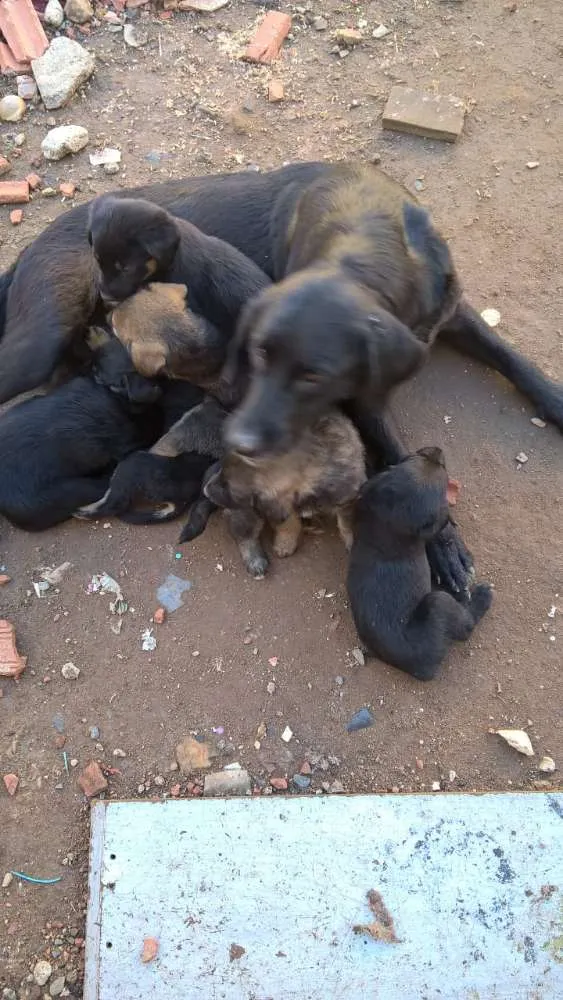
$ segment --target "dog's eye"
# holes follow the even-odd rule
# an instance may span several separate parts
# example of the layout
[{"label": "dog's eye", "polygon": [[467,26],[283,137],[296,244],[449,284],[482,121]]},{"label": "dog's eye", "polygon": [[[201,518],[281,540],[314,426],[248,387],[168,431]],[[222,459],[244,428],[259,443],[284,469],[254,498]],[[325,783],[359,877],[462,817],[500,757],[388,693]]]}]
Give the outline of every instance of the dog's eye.
[{"label": "dog's eye", "polygon": [[310,384],[317,384],[323,381],[324,377],[322,373],[313,371],[303,371],[298,377],[298,381]]}]

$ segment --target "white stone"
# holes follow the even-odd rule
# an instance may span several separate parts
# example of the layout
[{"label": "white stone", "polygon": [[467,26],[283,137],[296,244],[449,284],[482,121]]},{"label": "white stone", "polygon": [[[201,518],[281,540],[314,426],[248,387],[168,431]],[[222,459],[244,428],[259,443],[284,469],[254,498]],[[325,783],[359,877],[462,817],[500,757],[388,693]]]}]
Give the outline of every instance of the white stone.
[{"label": "white stone", "polygon": [[89,138],[88,130],[84,127],[73,125],[66,126],[60,126],[50,130],[42,141],[41,146],[42,152],[46,159],[51,160],[59,160],[71,153],[77,153],[87,145]]},{"label": "white stone", "polygon": [[495,327],[499,324],[501,319],[501,315],[499,311],[493,308],[489,308],[481,311],[481,316],[486,323],[491,327]]},{"label": "white stone", "polygon": [[49,962],[43,960],[39,960],[34,967],[33,974],[34,982],[39,986],[44,986],[48,981],[52,973],[52,967]]},{"label": "white stone", "polygon": [[44,21],[46,25],[56,29],[60,27],[64,19],[64,12],[61,3],[57,0],[48,0],[44,13]]},{"label": "white stone", "polygon": [[385,26],[385,25],[381,24],[373,30],[372,35],[375,39],[381,39],[385,37],[390,33],[390,29]]},{"label": "white stone", "polygon": [[69,680],[75,680],[79,677],[80,673],[80,668],[71,662],[68,662],[63,665],[61,669],[61,673],[64,679]]},{"label": "white stone", "polygon": [[0,119],[5,122],[19,122],[24,116],[26,109],[25,101],[18,95],[9,94],[3,97],[0,101]]},{"label": "white stone", "polygon": [[95,56],[86,50],[77,42],[64,36],[54,37],[43,55],[32,61],[32,68],[43,103],[49,111],[65,106],[77,90],[93,73],[95,66]]}]

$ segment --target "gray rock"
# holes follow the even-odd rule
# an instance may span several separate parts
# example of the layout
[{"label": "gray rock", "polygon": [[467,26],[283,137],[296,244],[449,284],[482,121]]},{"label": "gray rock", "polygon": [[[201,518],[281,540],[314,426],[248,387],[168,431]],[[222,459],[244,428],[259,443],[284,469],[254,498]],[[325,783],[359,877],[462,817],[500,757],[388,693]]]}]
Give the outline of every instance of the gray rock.
[{"label": "gray rock", "polygon": [[17,996],[16,991],[8,987],[3,989],[2,996],[2,1000],[17,1000]]},{"label": "gray rock", "polygon": [[245,770],[242,769],[234,771],[225,771],[206,775],[204,783],[204,796],[246,795],[250,793],[251,787],[249,773]]},{"label": "gray rock", "polygon": [[64,19],[64,12],[61,3],[57,0],[48,0],[44,13],[44,21],[46,25],[56,29],[60,27]]},{"label": "gray rock", "polygon": [[65,976],[60,976],[52,981],[49,989],[49,993],[51,997],[58,997],[63,991],[65,987]]},{"label": "gray rock", "polygon": [[[71,153],[76,153],[87,145],[89,138],[88,130],[80,126],[72,125],[67,126],[60,126],[50,130],[42,141],[41,146],[42,152],[46,159],[51,160],[59,160]],[[69,679],[65,673],[63,668],[63,675],[67,679]]]},{"label": "gray rock", "polygon": [[79,25],[84,24],[91,20],[93,16],[93,9],[90,0],[67,0],[64,10],[65,14],[69,21]]},{"label": "gray rock", "polygon": [[32,68],[43,103],[48,110],[53,110],[66,105],[77,90],[93,73],[95,66],[95,56],[86,50],[76,41],[62,36],[53,38],[44,55],[32,60]]},{"label": "gray rock", "polygon": [[292,776],[292,783],[295,788],[301,791],[307,790],[311,784],[311,778],[307,776],[297,773]]},{"label": "gray rock", "polygon": [[39,986],[44,986],[48,981],[52,973],[52,967],[49,962],[43,960],[39,960],[34,967],[33,974],[34,982]]}]

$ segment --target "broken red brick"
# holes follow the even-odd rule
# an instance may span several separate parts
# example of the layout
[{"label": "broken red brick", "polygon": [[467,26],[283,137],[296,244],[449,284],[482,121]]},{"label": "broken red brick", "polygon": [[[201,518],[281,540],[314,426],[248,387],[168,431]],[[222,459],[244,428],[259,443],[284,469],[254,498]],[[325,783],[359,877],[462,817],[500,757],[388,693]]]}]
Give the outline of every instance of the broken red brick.
[{"label": "broken red brick", "polygon": [[25,668],[27,661],[27,657],[20,656],[17,651],[15,639],[15,628],[8,620],[0,620],[0,676],[18,678]]},{"label": "broken red brick", "polygon": [[141,955],[141,961],[144,963],[148,963],[154,960],[158,954],[159,946],[159,941],[155,938],[149,937],[144,939]]},{"label": "broken red brick", "polygon": [[46,51],[49,43],[38,17],[31,0],[0,0],[0,29],[15,59],[21,62],[27,62],[40,56]]},{"label": "broken red brick", "polygon": [[284,791],[288,789],[288,782],[287,778],[281,777],[270,777],[270,785],[276,790],[280,791]]},{"label": "broken red brick", "polygon": [[2,176],[9,172],[11,168],[11,165],[9,160],[3,156],[0,155],[0,176]]},{"label": "broken red brick", "polygon": [[181,791],[181,787],[180,784],[175,784],[170,788],[170,792],[171,796],[175,798],[179,797]]},{"label": "broken red brick", "polygon": [[290,30],[292,21],[288,14],[276,11],[268,11],[259,26],[253,38],[248,45],[243,58],[248,61],[267,64],[273,61],[278,55],[283,42]]},{"label": "broken red brick", "polygon": [[284,87],[282,82],[278,79],[274,79],[269,82],[268,89],[268,101],[271,103],[277,103],[283,101],[284,97]]},{"label": "broken red brick", "polygon": [[39,175],[35,173],[31,173],[25,178],[31,190],[34,191],[38,189],[42,186],[42,179]]},{"label": "broken red brick", "polygon": [[311,765],[308,761],[304,761],[301,766],[300,769],[300,774],[305,775],[309,775],[312,773],[312,769]]},{"label": "broken red brick", "polygon": [[3,776],[3,781],[9,796],[14,796],[19,784],[19,777],[15,774],[11,773]]},{"label": "broken red brick", "polygon": [[0,73],[7,76],[22,74],[29,72],[31,68],[29,62],[17,60],[6,42],[0,40]]},{"label": "broken red brick", "polygon": [[83,770],[78,780],[80,787],[88,799],[107,789],[108,783],[97,761],[91,761]]},{"label": "broken red brick", "polygon": [[3,586],[11,582],[11,578],[9,575],[5,574],[0,574],[0,586]]},{"label": "broken red brick", "polygon": [[62,196],[66,198],[70,199],[74,198],[76,191],[76,184],[69,182],[61,182],[59,185],[59,191]]},{"label": "broken red brick", "polygon": [[10,212],[10,220],[11,224],[15,226],[21,224],[23,220],[23,209],[15,209]]},{"label": "broken red brick", "polygon": [[159,625],[163,624],[166,618],[166,611],[163,607],[159,607],[155,612],[153,616],[154,623]]},{"label": "broken red brick", "polygon": [[29,186],[27,180],[23,181],[6,181],[0,182],[0,204],[12,204],[27,203],[29,200]]}]

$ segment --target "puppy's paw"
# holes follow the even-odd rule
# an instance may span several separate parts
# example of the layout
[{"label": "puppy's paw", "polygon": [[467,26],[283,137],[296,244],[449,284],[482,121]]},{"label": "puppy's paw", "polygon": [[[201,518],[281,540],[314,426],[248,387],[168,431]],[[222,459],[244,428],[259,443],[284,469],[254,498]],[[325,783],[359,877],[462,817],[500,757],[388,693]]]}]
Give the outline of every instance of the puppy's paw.
[{"label": "puppy's paw", "polygon": [[288,557],[294,554],[298,546],[299,541],[298,537],[277,533],[273,543],[273,550],[276,556],[283,558]]},{"label": "puppy's paw", "polygon": [[245,566],[248,572],[255,580],[263,580],[269,568],[269,560],[265,555],[259,556],[257,555],[249,559],[245,560]]},{"label": "puppy's paw", "polygon": [[436,537],[427,546],[427,554],[434,582],[457,598],[467,593],[474,573],[472,556],[466,547],[454,524],[450,521]]},{"label": "puppy's paw", "polygon": [[468,606],[475,623],[479,622],[491,606],[493,598],[493,591],[491,585],[487,583],[481,583],[476,586],[471,594],[470,601]]}]

